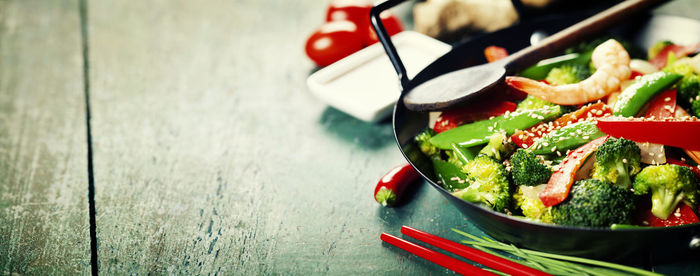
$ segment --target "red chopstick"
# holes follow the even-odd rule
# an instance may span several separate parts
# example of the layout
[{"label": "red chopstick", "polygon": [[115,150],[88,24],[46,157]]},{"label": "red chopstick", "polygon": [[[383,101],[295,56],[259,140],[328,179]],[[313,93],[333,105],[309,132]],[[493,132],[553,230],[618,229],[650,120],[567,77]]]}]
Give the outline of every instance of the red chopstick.
[{"label": "red chopstick", "polygon": [[475,249],[419,230],[406,226],[402,226],[401,233],[408,236],[432,245],[450,252],[473,261],[501,272],[515,276],[524,275],[538,275],[536,276],[552,275],[512,261]]},{"label": "red chopstick", "polygon": [[463,275],[486,275],[491,276],[495,274],[472,265],[453,258],[415,244],[391,235],[383,233],[379,236],[381,240],[400,248],[422,258]]}]

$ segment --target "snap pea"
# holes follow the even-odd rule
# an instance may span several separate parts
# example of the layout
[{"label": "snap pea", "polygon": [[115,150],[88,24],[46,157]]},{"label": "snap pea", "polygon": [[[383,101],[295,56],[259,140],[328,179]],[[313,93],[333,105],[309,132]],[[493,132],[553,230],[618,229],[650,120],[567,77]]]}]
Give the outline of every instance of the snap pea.
[{"label": "snap pea", "polygon": [[519,74],[520,76],[525,77],[532,79],[539,80],[545,79],[547,75],[552,68],[558,67],[565,64],[578,64],[587,65],[591,60],[592,50],[584,53],[574,53],[551,58],[543,60],[532,66],[526,69]]},{"label": "snap pea", "polygon": [[477,156],[480,150],[479,147],[464,148],[458,145],[453,143],[451,146],[455,155],[460,161],[463,164],[465,164]]},{"label": "snap pea", "polygon": [[573,149],[585,144],[588,142],[606,135],[596,127],[596,121],[592,120],[585,120],[561,128],[550,133],[538,140],[536,142],[532,147],[535,154],[550,154],[558,151],[562,153],[569,149]]},{"label": "snap pea", "polygon": [[463,189],[469,186],[469,182],[466,181],[467,177],[465,173],[457,166],[449,162],[444,161],[436,159],[432,160],[434,170],[439,181],[442,187],[451,192],[459,189]]},{"label": "snap pea", "polygon": [[495,132],[503,130],[510,136],[517,129],[526,129],[540,122],[551,120],[557,117],[561,114],[560,106],[550,106],[539,109],[519,111],[486,120],[479,121],[463,125],[438,134],[430,139],[431,144],[441,149],[451,150],[453,142],[465,148],[488,143],[491,135]]},{"label": "snap pea", "polygon": [[662,71],[645,75],[624,90],[617,99],[613,107],[613,114],[627,117],[634,116],[641,110],[644,105],[656,95],[662,92],[682,78],[682,75]]}]

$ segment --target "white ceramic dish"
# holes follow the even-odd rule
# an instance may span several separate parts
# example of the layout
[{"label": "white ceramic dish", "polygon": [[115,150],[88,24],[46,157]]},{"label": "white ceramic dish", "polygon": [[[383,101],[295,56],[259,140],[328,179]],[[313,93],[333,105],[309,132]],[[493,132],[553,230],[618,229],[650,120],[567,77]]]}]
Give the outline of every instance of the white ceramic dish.
[{"label": "white ceramic dish", "polygon": [[[400,93],[399,81],[388,57],[378,42],[355,53],[316,72],[307,78],[307,84],[311,92],[319,98],[335,108],[366,122],[376,122],[388,116],[391,112],[392,107],[399,97]],[[408,72],[408,77],[412,78],[425,67],[441,56],[450,51],[451,46],[432,38],[413,31],[405,31],[392,36],[392,40]]]}]

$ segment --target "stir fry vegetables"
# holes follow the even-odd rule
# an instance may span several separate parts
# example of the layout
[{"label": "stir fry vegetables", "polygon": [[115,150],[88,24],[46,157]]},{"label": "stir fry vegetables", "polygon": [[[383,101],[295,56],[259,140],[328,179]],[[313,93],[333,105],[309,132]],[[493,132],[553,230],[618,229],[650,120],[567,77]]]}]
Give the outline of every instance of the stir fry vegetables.
[{"label": "stir fry vegetables", "polygon": [[[432,160],[437,182],[456,197],[492,210],[538,222],[583,227],[609,227],[614,224],[665,227],[698,222],[700,196],[700,140],[700,56],[690,56],[700,45],[677,45],[667,41],[659,43],[648,50],[648,61],[628,43],[607,39],[574,47],[565,55],[545,60],[525,70],[518,76],[507,76],[506,84],[529,95],[519,102],[495,99],[464,105],[470,107],[442,113],[436,123],[416,136],[415,141],[423,153]],[[505,54],[491,48],[484,53],[502,58]]]}]

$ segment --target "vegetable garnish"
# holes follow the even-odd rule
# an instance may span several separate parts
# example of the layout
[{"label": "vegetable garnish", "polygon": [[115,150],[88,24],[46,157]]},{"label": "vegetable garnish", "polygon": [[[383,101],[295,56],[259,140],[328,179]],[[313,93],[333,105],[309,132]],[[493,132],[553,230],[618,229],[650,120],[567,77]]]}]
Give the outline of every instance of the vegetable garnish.
[{"label": "vegetable garnish", "polygon": [[546,188],[541,192],[539,196],[542,202],[546,206],[554,206],[564,201],[568,195],[575,178],[576,172],[591,154],[601,145],[607,140],[609,136],[603,136],[588,143],[569,153],[557,170],[555,170],[548,182]]},{"label": "vegetable garnish", "polygon": [[576,123],[589,118],[594,118],[606,116],[612,114],[612,111],[605,103],[600,102],[591,104],[582,107],[574,112],[568,113],[557,119],[549,123],[539,124],[528,129],[515,131],[511,137],[513,142],[520,147],[527,148],[533,145],[535,140],[553,131],[561,128],[567,125]]},{"label": "vegetable garnish", "polygon": [[636,176],[633,188],[635,194],[640,195],[651,194],[651,212],[657,217],[664,220],[668,218],[680,202],[684,202],[692,206],[697,206],[700,201],[700,196],[695,178],[695,176],[688,167],[669,164],[664,165],[650,166],[645,168]]},{"label": "vegetable garnish", "polygon": [[494,269],[500,272],[512,275],[551,275],[532,268],[504,258],[486,253],[482,251],[469,247],[460,244],[407,226],[402,226],[401,233],[408,236],[423,242],[427,243],[483,265]]},{"label": "vegetable garnish", "polygon": [[451,257],[442,254],[407,241],[386,233],[381,233],[380,238],[383,241],[393,245],[429,261],[463,275],[498,275],[479,268]]},{"label": "vegetable garnish", "polygon": [[[465,232],[452,228],[453,231],[468,238],[469,239],[461,242],[488,253],[508,259],[527,266],[534,267],[547,273],[558,275],[615,275],[626,274],[637,275],[660,276],[660,274],[641,269],[618,264],[583,258],[542,252],[525,249],[521,249],[511,244],[507,244],[484,237],[480,238]],[[515,256],[516,258],[506,256],[505,253]]]},{"label": "vegetable garnish", "polygon": [[656,95],[664,91],[669,87],[679,81],[683,76],[678,74],[661,71],[643,76],[620,93],[613,107],[613,114],[627,117],[636,115],[648,101]]},{"label": "vegetable garnish", "polygon": [[408,163],[395,167],[380,179],[375,188],[374,197],[377,202],[384,206],[393,206],[398,202],[406,189],[409,185],[417,180],[420,176],[416,170]]},{"label": "vegetable garnish", "polygon": [[475,101],[454,109],[442,112],[438,118],[433,129],[438,133],[440,133],[454,128],[465,123],[486,119],[493,116],[500,116],[508,112],[513,112],[516,108],[516,104],[509,101],[486,99],[488,100]]},{"label": "vegetable garnish", "polygon": [[600,130],[614,137],[621,137],[638,142],[643,142],[656,143],[680,148],[690,150],[700,150],[700,140],[697,139],[700,137],[700,122],[697,118],[689,119],[664,119],[632,118],[609,117],[598,119],[597,126]]},{"label": "vegetable garnish", "polygon": [[451,149],[451,144],[456,143],[464,147],[469,147],[488,143],[490,136],[495,132],[504,131],[510,135],[517,129],[526,129],[542,121],[554,119],[559,113],[560,107],[555,105],[554,107],[546,107],[535,110],[518,111],[510,113],[490,119],[463,125],[436,135],[429,140],[433,145],[441,149]]}]

